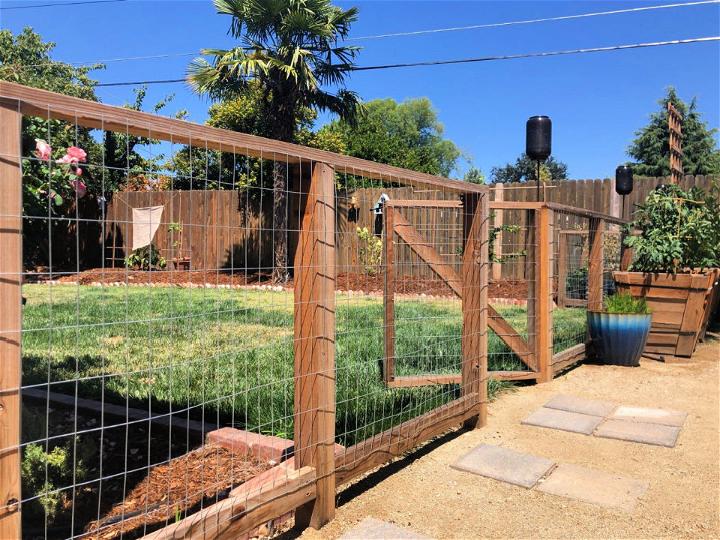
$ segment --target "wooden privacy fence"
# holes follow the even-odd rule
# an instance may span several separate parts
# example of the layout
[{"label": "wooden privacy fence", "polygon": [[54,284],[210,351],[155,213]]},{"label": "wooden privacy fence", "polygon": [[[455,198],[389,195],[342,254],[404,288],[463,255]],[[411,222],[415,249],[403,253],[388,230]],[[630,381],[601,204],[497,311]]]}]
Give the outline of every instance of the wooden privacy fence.
[{"label": "wooden privacy fence", "polygon": [[[177,235],[168,231],[168,224],[176,222],[183,226],[183,252],[190,257],[193,269],[215,271],[231,266],[231,257],[236,263],[243,260],[248,272],[262,271],[272,266],[272,252],[268,247],[272,242],[272,198],[268,196],[250,201],[242,191],[224,190],[194,191],[123,192],[115,193],[106,213],[105,239],[98,239],[97,246],[106,245],[104,256],[108,267],[123,267],[123,258],[129,254],[129,240],[132,234],[131,208],[164,205],[163,225],[158,229],[154,242],[159,251],[169,259],[177,255]],[[360,241],[355,231],[359,227],[373,231],[375,223],[374,205],[384,193],[392,200],[444,200],[449,196],[440,188],[374,187],[342,190],[336,210],[337,248],[336,256],[339,272],[362,273],[364,269],[359,257]],[[633,207],[644,200],[649,192],[669,178],[636,178],[634,191],[627,198],[623,217],[621,198],[614,192],[614,180],[608,179],[555,181],[547,185],[546,194],[548,201],[630,220]],[[424,222],[426,239],[436,247],[441,246],[445,256],[462,251],[463,241],[457,214],[443,207],[419,206],[408,210]],[[535,182],[489,185],[491,200],[495,202],[535,202]],[[434,275],[414,251],[403,244],[398,246],[398,275],[405,277],[429,278]],[[494,264],[491,279],[525,279],[525,262],[520,258],[502,265]],[[525,212],[505,212],[499,209],[494,212],[493,226],[526,228]],[[288,212],[290,245],[295,246],[297,239],[298,197],[290,191]],[[713,179],[706,176],[685,176],[681,183],[684,188],[695,186],[708,190]],[[520,243],[517,233],[500,231],[494,252],[501,258],[503,242],[509,245]],[[578,230],[583,225],[581,217],[562,215],[557,226],[567,231]],[[208,241],[204,237],[204,229],[211,226],[213,237]],[[93,245],[85,239],[84,251],[93,250]],[[100,260],[101,256],[91,257],[86,253],[87,260]]]},{"label": "wooden privacy fence", "polygon": [[[282,164],[299,164],[295,187],[299,195],[292,318],[293,467],[270,486],[251,496],[231,496],[154,534],[158,538],[240,536],[271,518],[295,510],[296,525],[319,527],[333,518],[338,486],[463,422],[472,426],[484,425],[487,407],[488,188],[464,183],[313,149],[83,100],[0,81],[0,539],[21,537],[21,508],[37,497],[27,497],[21,491],[21,392],[25,385],[21,377],[21,343],[23,336],[21,239],[25,215],[22,213],[22,172],[19,160],[31,157],[32,149],[21,147],[21,120],[24,115],[64,121],[78,127],[108,130],[269,160],[269,155]],[[450,400],[412,418],[383,418],[390,427],[339,451],[336,445],[336,384],[340,372],[336,364],[337,313],[335,283],[338,266],[336,209],[345,196],[335,191],[335,175],[337,171],[351,171],[353,174],[418,190],[436,190],[449,200],[453,200],[463,224],[461,368],[459,395],[446,394]],[[209,224],[198,220],[207,215],[191,215],[186,226],[201,228],[206,245],[213,242],[219,247],[208,262],[218,264],[236,240],[208,242],[206,235],[223,229],[218,223]],[[76,369],[62,382],[78,385],[85,382],[77,375],[93,359],[74,351]],[[206,203],[228,207],[234,194],[214,194]],[[181,193],[169,206],[170,220],[184,212],[179,205],[186,202]],[[148,325],[151,321],[137,321],[131,312],[121,322],[126,328]],[[117,203],[138,204],[140,195],[121,195]],[[78,333],[101,325],[76,321]],[[157,322],[179,316],[180,313],[157,313]],[[84,300],[77,285],[76,311]],[[260,308],[243,307],[243,313],[252,314]],[[199,320],[180,318],[180,326]],[[223,327],[222,334],[235,332],[235,327]],[[275,234],[288,234],[292,225]],[[72,492],[78,487],[73,474]],[[221,306],[210,314],[220,316]],[[129,352],[130,361],[141,361]],[[154,379],[152,385],[163,384],[161,379]],[[160,366],[151,366],[155,375]]]}]

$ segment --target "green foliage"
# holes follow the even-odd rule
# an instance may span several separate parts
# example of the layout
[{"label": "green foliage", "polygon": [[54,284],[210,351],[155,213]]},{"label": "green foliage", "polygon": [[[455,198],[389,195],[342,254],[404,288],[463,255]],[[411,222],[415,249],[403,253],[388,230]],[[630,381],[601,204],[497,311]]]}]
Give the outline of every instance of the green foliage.
[{"label": "green foliage", "polygon": [[646,302],[645,298],[634,299],[629,293],[616,293],[605,298],[605,309],[607,313],[624,314],[650,314],[650,309]]},{"label": "green foliage", "polygon": [[[493,167],[491,170],[491,178],[493,183],[507,183],[518,182],[537,181],[537,163],[533,161],[524,153],[519,156],[514,164],[510,163],[500,167]],[[567,178],[567,165],[551,156],[546,161],[541,164],[541,181],[545,182]]]},{"label": "green foliage", "polygon": [[160,255],[158,250],[153,244],[135,250],[125,258],[125,265],[129,268],[139,270],[143,270],[164,269],[166,266],[166,259]]},{"label": "green foliage", "polygon": [[365,159],[440,176],[448,177],[456,165],[461,153],[453,142],[443,137],[443,128],[429,99],[425,98],[416,98],[399,103],[392,99],[380,99],[371,101],[365,104],[363,113],[354,122],[342,120],[333,121],[319,130],[319,136],[329,132],[340,136],[343,141],[349,155]]},{"label": "green foliage", "polygon": [[[206,94],[215,99],[233,99],[250,92],[258,92],[261,98],[255,101],[262,107],[262,128],[273,138],[286,141],[292,140],[298,118],[305,109],[328,111],[349,119],[356,115],[359,105],[357,96],[342,86],[357,53],[358,47],[339,44],[348,36],[351,24],[357,19],[357,8],[344,10],[331,4],[328,0],[278,0],[271,2],[258,2],[254,0],[214,0],[217,12],[231,17],[230,34],[240,42],[237,46],[227,50],[207,49],[201,52],[213,57],[212,63],[200,58],[191,63],[188,70],[190,84],[200,94]],[[334,92],[326,91],[324,87],[333,87]]]},{"label": "green foliage", "polygon": [[[527,250],[522,250],[518,252],[509,253],[505,253],[501,256],[496,255],[494,247],[498,234],[502,232],[515,233],[519,232],[521,229],[519,225],[514,225],[504,224],[500,227],[494,226],[489,232],[489,243],[488,241],[489,258],[490,262],[500,263],[522,257],[527,256]],[[490,216],[494,218],[494,213]]]},{"label": "green foliage", "polygon": [[[679,186],[671,184],[659,187],[650,193],[643,204],[639,205],[635,213],[635,220],[627,228],[626,245],[634,249],[633,260],[629,270],[645,272],[666,272],[675,273],[679,271],[720,267],[720,213],[719,190],[717,182],[708,193],[695,186],[686,191]],[[634,229],[640,229],[641,235],[631,235]]]},{"label": "green foliage", "polygon": [[669,87],[664,98],[659,100],[660,110],[651,114],[649,124],[636,132],[636,137],[628,149],[628,153],[636,162],[632,164],[636,175],[644,176],[666,176],[670,175],[669,160],[669,140],[667,103],[671,102],[683,117],[682,132],[683,169],[685,174],[696,175],[720,174],[720,152],[714,138],[717,128],[709,129],[701,114],[697,109],[697,103],[694,97],[689,104],[679,98],[674,88]]},{"label": "green foliage", "polygon": [[21,468],[21,474],[23,485],[23,496],[28,497],[37,496],[37,501],[42,508],[49,522],[52,523],[59,512],[68,499],[68,493],[61,490],[66,486],[73,485],[73,481],[78,482],[82,481],[87,472],[81,459],[75,463],[75,478],[73,478],[72,441],[70,441],[64,446],[58,446],[46,453],[39,444],[30,444],[25,448]]},{"label": "green foliage", "polygon": [[382,256],[383,248],[381,239],[375,236],[369,231],[367,227],[357,227],[356,231],[359,239],[359,255],[360,263],[365,273],[369,275],[375,275],[379,270],[382,260]]},{"label": "green foliage", "polygon": [[588,275],[588,267],[578,267],[567,274],[565,286],[566,286],[567,297],[573,299],[587,299]]},{"label": "green foliage", "polygon": [[464,181],[469,182],[475,184],[485,184],[486,179],[484,174],[480,169],[475,167],[471,167],[465,174],[463,178]]}]

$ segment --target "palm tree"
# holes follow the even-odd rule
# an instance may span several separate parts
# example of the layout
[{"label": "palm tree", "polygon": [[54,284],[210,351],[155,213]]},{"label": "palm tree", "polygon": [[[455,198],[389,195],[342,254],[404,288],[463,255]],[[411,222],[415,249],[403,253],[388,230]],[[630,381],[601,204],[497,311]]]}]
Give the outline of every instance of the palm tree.
[{"label": "palm tree", "polygon": [[[344,88],[345,78],[354,65],[358,47],[338,45],[338,41],[347,37],[351,23],[357,19],[357,8],[344,10],[325,0],[213,0],[217,11],[232,17],[229,33],[241,43],[230,50],[206,49],[201,54],[213,56],[212,63],[200,58],[189,64],[188,82],[197,93],[207,95],[212,99],[230,99],[259,86],[262,98],[261,103],[268,131],[265,136],[284,141],[292,142],[300,110],[304,108],[334,113],[351,122],[361,107],[356,94]],[[273,224],[275,235],[273,280],[277,282],[288,281],[287,218],[286,205],[287,180],[285,163],[275,162],[273,168]]]}]

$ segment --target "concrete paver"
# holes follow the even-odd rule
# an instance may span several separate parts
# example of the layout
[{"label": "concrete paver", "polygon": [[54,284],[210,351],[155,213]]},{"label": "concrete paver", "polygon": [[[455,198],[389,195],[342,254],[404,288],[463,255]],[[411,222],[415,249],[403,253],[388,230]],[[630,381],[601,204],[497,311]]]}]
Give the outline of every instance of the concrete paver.
[{"label": "concrete paver", "polygon": [[571,464],[559,464],[555,470],[542,482],[535,488],[539,491],[578,500],[608,508],[612,508],[630,512],[634,510],[638,500],[648,489],[647,482],[608,473]]},{"label": "concrete paver", "polygon": [[534,412],[523,421],[522,424],[549,428],[590,435],[603,420],[603,417],[583,414],[550,408],[542,407]]},{"label": "concrete paver", "polygon": [[473,473],[531,489],[554,465],[553,461],[540,457],[519,452],[506,448],[483,444],[475,448],[452,465],[452,468]]},{"label": "concrete paver", "polygon": [[672,426],[627,420],[608,419],[599,426],[595,431],[595,435],[599,437],[617,439],[627,441],[662,446],[675,447],[681,428]]}]

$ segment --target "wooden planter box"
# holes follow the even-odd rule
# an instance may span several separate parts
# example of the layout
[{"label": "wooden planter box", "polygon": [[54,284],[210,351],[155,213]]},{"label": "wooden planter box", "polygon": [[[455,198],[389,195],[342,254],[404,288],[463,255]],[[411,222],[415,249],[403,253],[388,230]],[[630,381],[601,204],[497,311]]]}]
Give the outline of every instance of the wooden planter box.
[{"label": "wooden planter box", "polygon": [[618,292],[628,292],[635,298],[644,297],[652,311],[652,327],[644,353],[687,357],[691,356],[699,339],[703,338],[711,314],[720,299],[720,287],[718,283],[720,276],[720,269],[713,269],[704,273],[692,274],[655,274],[635,272],[613,272]]}]

